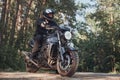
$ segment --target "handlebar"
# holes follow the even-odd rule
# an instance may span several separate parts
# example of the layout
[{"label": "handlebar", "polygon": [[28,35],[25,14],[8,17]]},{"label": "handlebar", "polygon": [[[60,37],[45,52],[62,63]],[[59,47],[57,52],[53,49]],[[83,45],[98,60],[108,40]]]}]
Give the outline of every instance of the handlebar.
[{"label": "handlebar", "polygon": [[49,30],[60,30],[60,28],[56,26],[46,26],[46,29]]}]

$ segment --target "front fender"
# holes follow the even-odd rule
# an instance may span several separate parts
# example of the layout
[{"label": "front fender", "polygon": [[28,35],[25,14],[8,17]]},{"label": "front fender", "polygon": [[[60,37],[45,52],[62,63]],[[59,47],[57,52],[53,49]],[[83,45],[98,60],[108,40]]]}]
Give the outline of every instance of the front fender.
[{"label": "front fender", "polygon": [[68,47],[68,51],[79,51],[75,48],[70,46]]}]

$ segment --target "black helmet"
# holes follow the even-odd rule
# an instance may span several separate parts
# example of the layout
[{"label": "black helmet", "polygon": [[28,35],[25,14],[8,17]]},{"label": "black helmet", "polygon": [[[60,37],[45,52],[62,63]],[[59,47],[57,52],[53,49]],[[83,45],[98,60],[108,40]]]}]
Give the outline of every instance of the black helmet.
[{"label": "black helmet", "polygon": [[55,11],[52,9],[45,9],[43,12],[43,17],[49,20],[52,20],[54,17]]}]

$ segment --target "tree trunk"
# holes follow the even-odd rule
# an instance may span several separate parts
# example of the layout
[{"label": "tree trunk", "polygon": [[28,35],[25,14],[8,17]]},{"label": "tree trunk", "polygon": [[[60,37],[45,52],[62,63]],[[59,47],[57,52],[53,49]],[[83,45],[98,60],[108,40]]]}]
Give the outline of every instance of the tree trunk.
[{"label": "tree trunk", "polygon": [[17,0],[17,2],[16,6],[17,6],[15,10],[16,11],[15,14],[14,19],[12,23],[13,26],[12,27],[10,37],[9,45],[11,45],[12,46],[15,40],[14,38],[15,34],[15,29],[17,21],[17,17],[19,9],[19,1],[21,0]]},{"label": "tree trunk", "polygon": [[6,20],[5,22],[6,16],[6,10],[7,4],[7,0],[4,0],[3,3],[1,16],[0,25],[0,29],[1,39],[1,43],[4,44],[4,41],[3,43],[4,40],[3,41],[4,38],[4,32],[5,24]]},{"label": "tree trunk", "polygon": [[10,6],[11,0],[8,0],[6,10],[6,16],[5,20],[6,20],[5,24],[4,28],[5,26],[4,30],[5,40],[4,38],[4,43],[8,43],[6,42],[10,39],[8,39],[9,32],[8,31],[9,29],[7,28],[11,25],[9,25],[10,23],[10,19],[9,21],[10,17],[9,15],[10,13]]}]

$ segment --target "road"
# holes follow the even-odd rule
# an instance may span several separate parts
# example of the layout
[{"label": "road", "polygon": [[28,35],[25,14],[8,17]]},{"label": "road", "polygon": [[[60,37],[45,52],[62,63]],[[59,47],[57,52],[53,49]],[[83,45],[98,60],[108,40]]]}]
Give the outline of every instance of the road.
[{"label": "road", "polygon": [[76,72],[75,75],[74,75],[71,77],[63,77],[58,74],[52,73],[46,73],[48,72],[42,73],[34,73],[20,72],[0,72],[0,80],[120,80],[120,74],[115,74],[103,73],[99,73],[85,72]]}]

